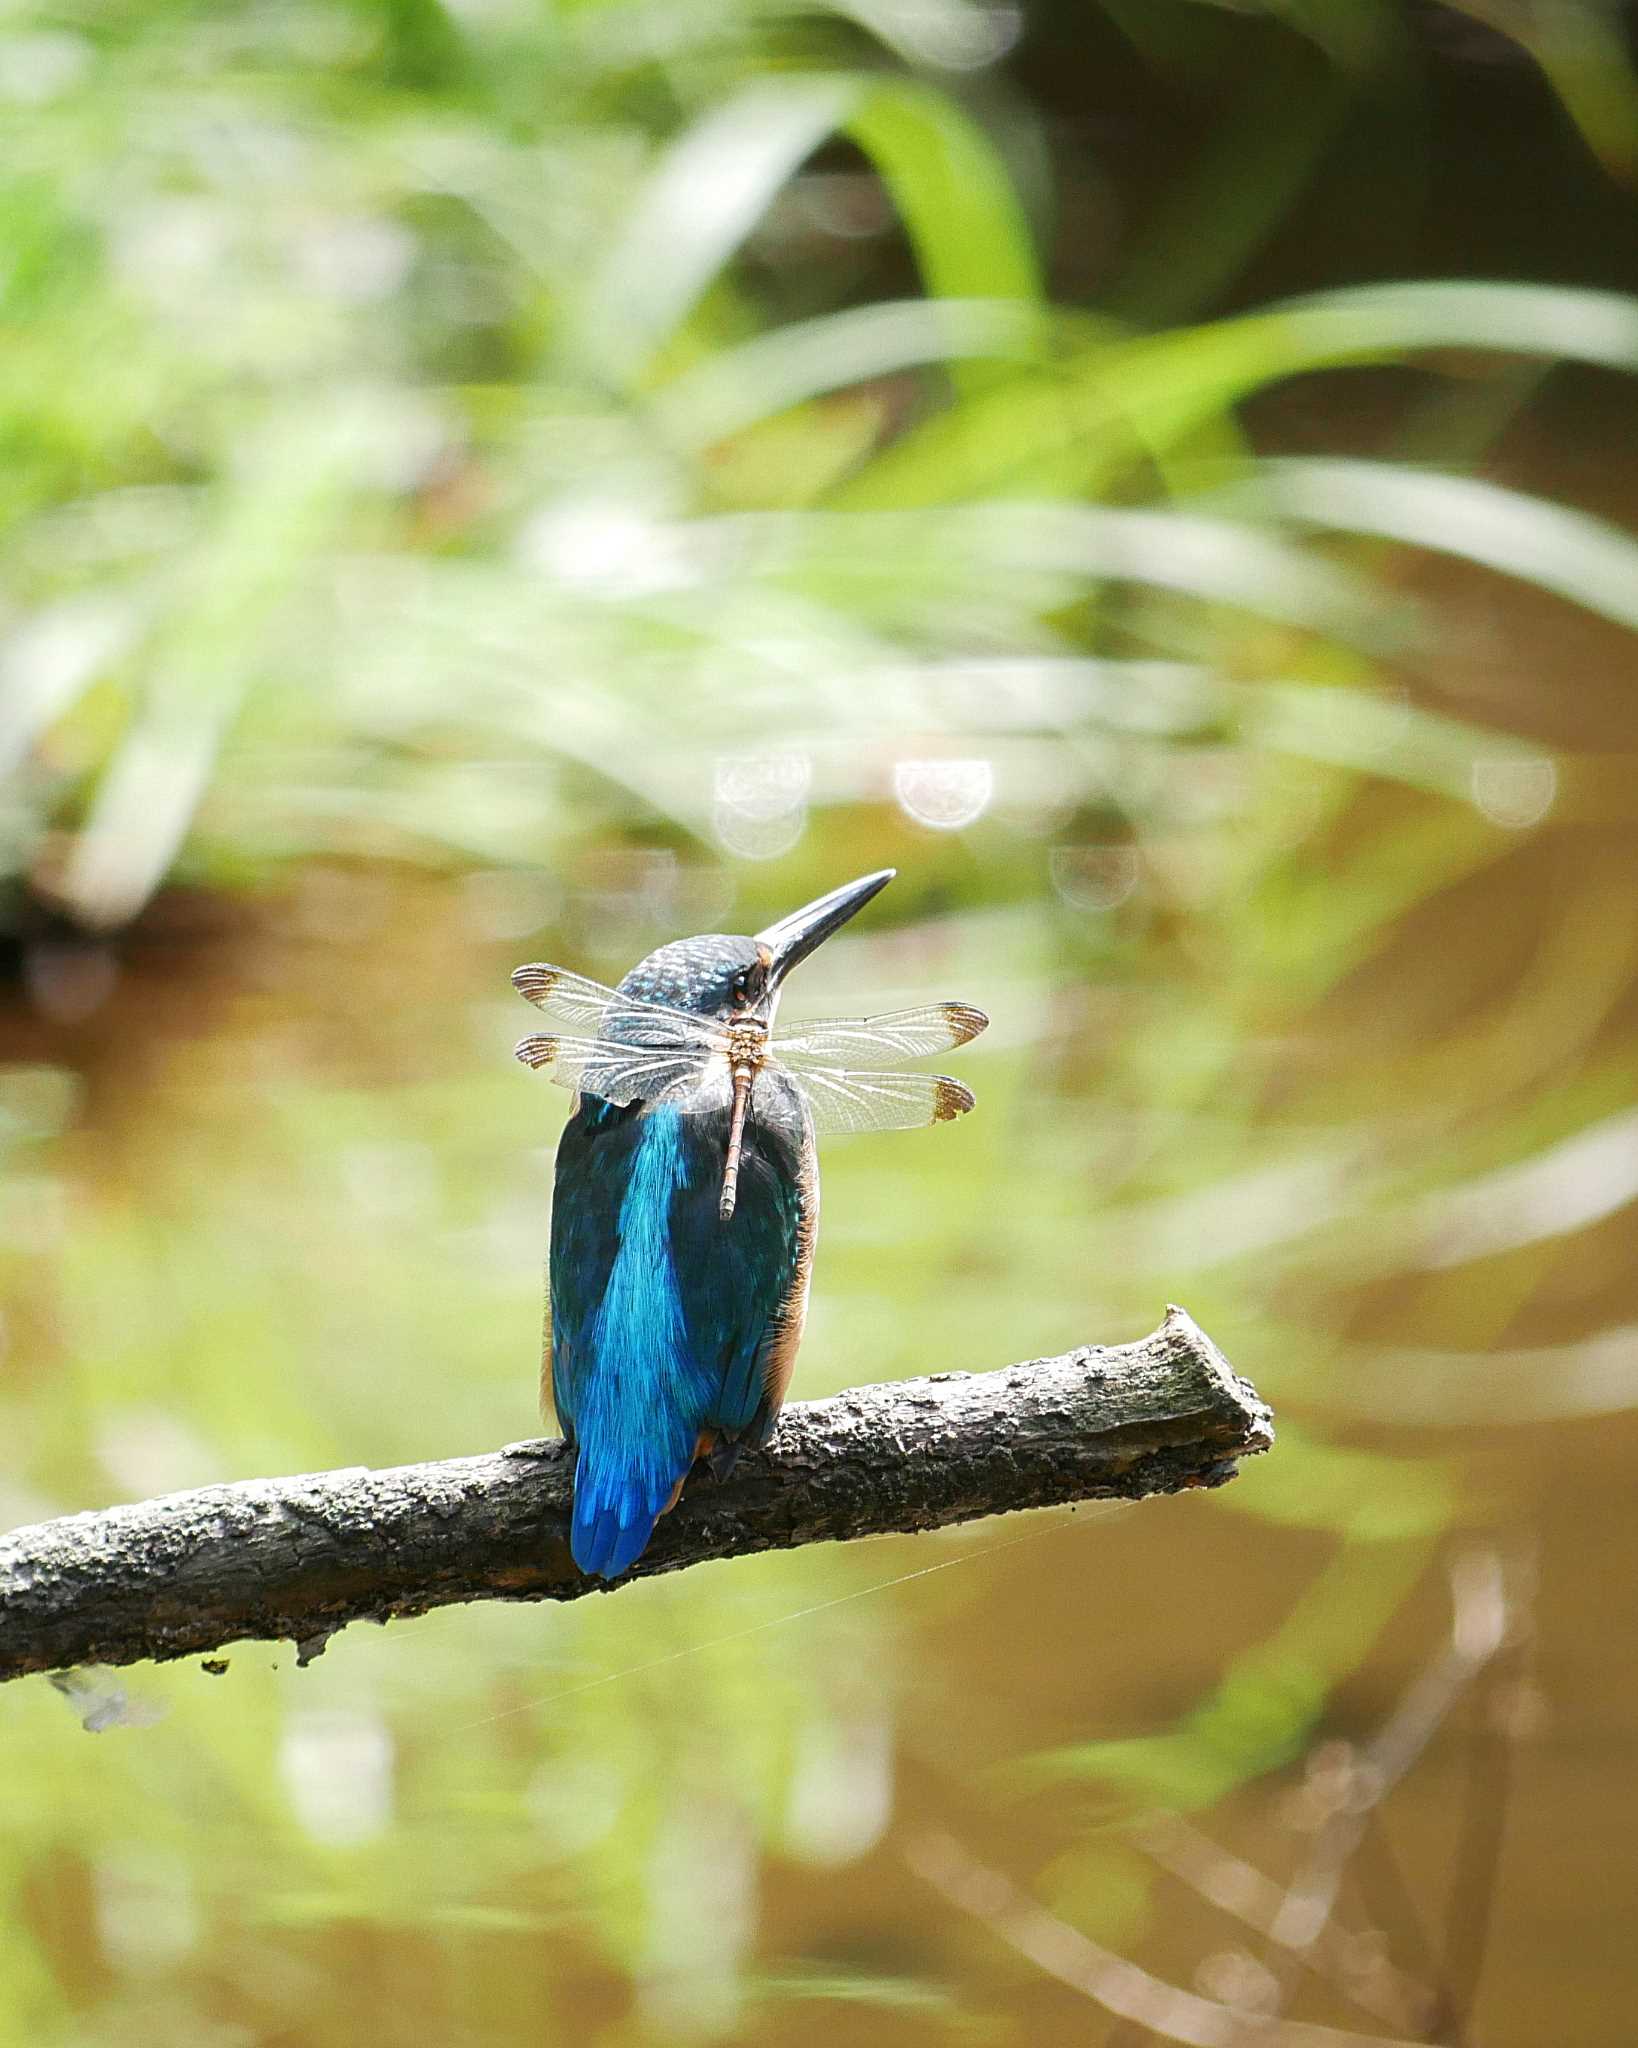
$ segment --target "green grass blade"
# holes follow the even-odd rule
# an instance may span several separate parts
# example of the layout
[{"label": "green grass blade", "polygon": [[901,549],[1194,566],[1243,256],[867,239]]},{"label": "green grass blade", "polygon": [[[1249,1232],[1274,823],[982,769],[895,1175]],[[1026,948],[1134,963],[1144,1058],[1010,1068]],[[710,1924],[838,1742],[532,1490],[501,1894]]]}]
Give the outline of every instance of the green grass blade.
[{"label": "green grass blade", "polygon": [[701,448],[816,396],[921,365],[977,359],[1037,359],[1049,330],[1046,316],[1034,305],[1002,299],[951,299],[889,301],[787,325],[735,348],[711,355],[667,386],[656,401],[655,412],[668,437]]},{"label": "green grass blade", "polygon": [[1532,584],[1638,631],[1638,541],[1596,517],[1479,479],[1352,459],[1290,458],[1260,465],[1255,482],[1236,490],[1229,502],[1309,525],[1363,533],[1456,556]]},{"label": "green grass blade", "polygon": [[781,186],[830,134],[845,130],[872,159],[899,212],[928,289],[935,297],[1040,299],[1041,280],[1027,223],[1002,159],[982,131],[947,97],[920,83],[825,75],[759,81],[707,116],[667,151],[592,287],[578,323],[575,353],[602,377],[636,382],[756,224]]},{"label": "green grass blade", "polygon": [[1094,491],[1140,457],[1155,459],[1261,388],[1308,371],[1394,361],[1439,349],[1500,351],[1638,370],[1638,300],[1607,292],[1490,283],[1371,286],[1293,301],[1262,312],[1146,338],[1098,344],[1046,375],[1021,374],[1002,388],[980,392],[891,445],[838,498],[852,507],[938,503],[1000,491]]}]

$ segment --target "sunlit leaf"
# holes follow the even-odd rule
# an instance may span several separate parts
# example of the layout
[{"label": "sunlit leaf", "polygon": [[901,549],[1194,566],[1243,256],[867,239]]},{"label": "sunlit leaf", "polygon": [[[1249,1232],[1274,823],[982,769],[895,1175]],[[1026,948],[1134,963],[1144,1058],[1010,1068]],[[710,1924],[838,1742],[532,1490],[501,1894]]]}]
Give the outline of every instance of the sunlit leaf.
[{"label": "sunlit leaf", "polygon": [[759,81],[705,117],[668,151],[587,293],[576,345],[584,362],[606,376],[625,381],[638,375],[755,225],[776,192],[827,136],[845,129],[873,159],[900,213],[929,291],[937,297],[1034,299],[1040,287],[1029,234],[1007,174],[993,148],[965,114],[937,90],[901,81],[809,75]]},{"label": "sunlit leaf", "polygon": [[1439,349],[1500,350],[1638,369],[1638,302],[1612,293],[1502,284],[1420,283],[1364,287],[1303,299],[1230,320],[1095,346],[1043,377],[1019,376],[1005,387],[975,395],[892,446],[850,487],[847,501],[862,504],[921,504],[1051,481],[1064,489],[1095,489],[1142,455],[1169,448],[1258,389],[1305,371],[1410,358]]},{"label": "sunlit leaf", "polygon": [[1259,465],[1254,479],[1236,488],[1230,504],[1321,527],[1361,532],[1457,556],[1528,582],[1638,631],[1638,541],[1594,516],[1480,479],[1357,460],[1288,458]]},{"label": "sunlit leaf", "polygon": [[965,359],[1028,358],[1038,354],[1047,334],[1046,321],[1040,309],[1022,300],[949,298],[875,304],[777,328],[737,347],[718,351],[665,386],[655,401],[654,412],[664,431],[701,446],[740,430],[760,418],[816,396],[911,367]]}]

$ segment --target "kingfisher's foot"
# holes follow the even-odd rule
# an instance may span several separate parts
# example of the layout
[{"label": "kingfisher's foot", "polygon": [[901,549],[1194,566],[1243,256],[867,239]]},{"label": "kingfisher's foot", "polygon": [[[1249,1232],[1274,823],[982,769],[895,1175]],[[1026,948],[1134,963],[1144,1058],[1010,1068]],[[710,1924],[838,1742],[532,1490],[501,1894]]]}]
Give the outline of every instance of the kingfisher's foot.
[{"label": "kingfisher's foot", "polygon": [[706,1455],[713,1480],[720,1483],[728,1478],[734,1469],[745,1446],[738,1440],[718,1439]]}]

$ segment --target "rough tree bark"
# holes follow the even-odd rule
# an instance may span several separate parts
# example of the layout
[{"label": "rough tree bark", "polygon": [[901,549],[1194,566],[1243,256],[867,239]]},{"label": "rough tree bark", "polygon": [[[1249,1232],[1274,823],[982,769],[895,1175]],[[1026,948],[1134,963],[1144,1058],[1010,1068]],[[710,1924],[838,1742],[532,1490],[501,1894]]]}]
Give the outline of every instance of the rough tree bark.
[{"label": "rough tree bark", "polygon": [[[117,1664],[207,1652],[238,1639],[291,1638],[306,1663],[338,1629],[361,1618],[381,1622],[476,1598],[569,1600],[603,1587],[577,1573],[567,1550],[573,1456],[561,1442],[542,1439],[481,1456],[379,1471],[361,1469],[216,1486],[26,1527],[0,1539],[0,1679],[91,1663]],[[724,1483],[699,1473],[628,1578],[640,1578],[710,1560],[813,1542],[933,1528],[1023,1508],[1215,1486],[1233,1477],[1236,1459],[1272,1444],[1271,1413],[1185,1313],[1174,1308],[1150,1338],[974,1375],[955,1373],[855,1389],[828,1400],[790,1404],[768,1451],[744,1459]]]}]

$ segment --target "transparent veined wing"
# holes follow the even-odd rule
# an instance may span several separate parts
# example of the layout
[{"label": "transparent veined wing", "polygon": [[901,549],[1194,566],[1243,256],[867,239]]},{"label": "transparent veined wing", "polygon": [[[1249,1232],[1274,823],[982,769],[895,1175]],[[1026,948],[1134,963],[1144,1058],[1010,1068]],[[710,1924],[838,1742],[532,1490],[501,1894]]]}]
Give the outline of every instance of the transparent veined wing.
[{"label": "transparent veined wing", "polygon": [[770,1063],[783,1069],[806,1100],[818,1134],[836,1134],[914,1128],[953,1119],[973,1109],[975,1099],[970,1089],[951,1077],[934,1074],[851,1070],[815,1061],[799,1053],[787,1061],[783,1045]]},{"label": "transparent veined wing", "polygon": [[677,1050],[714,1047],[721,1034],[709,1021],[666,1006],[638,1001],[587,978],[546,963],[533,963],[518,967],[511,976],[514,987],[528,1000],[576,1032],[589,1032],[630,1045]]},{"label": "transparent veined wing", "polygon": [[863,1018],[818,1020],[797,1024],[789,1034],[776,1034],[771,1050],[781,1059],[789,1058],[793,1068],[800,1059],[840,1068],[882,1069],[920,1056],[944,1053],[970,1041],[987,1027],[988,1017],[968,1004],[950,1001]]},{"label": "transparent veined wing", "polygon": [[548,963],[532,963],[517,967],[511,975],[512,984],[527,1000],[576,1028],[596,1030],[610,1007],[620,1005],[623,999],[616,990]]},{"label": "transparent veined wing", "polygon": [[516,1058],[571,1092],[588,1093],[618,1105],[670,1100],[690,1112],[724,1105],[731,1095],[732,1085],[726,1057],[707,1048],[670,1049],[561,1035],[537,1034],[523,1038],[514,1049]]}]

